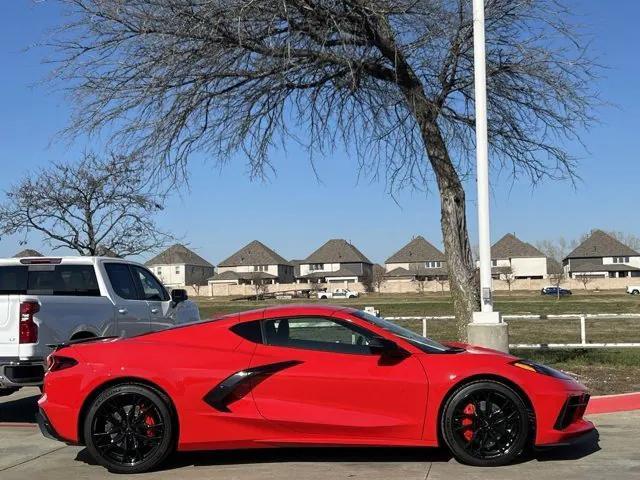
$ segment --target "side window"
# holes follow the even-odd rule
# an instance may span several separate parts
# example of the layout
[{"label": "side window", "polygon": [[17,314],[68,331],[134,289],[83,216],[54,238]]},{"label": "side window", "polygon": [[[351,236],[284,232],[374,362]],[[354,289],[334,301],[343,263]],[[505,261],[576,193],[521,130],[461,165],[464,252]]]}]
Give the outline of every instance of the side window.
[{"label": "side window", "polygon": [[243,338],[254,343],[262,343],[262,334],[261,330],[260,321],[256,320],[237,324],[231,327],[231,331]]},{"label": "side window", "polygon": [[110,281],[116,294],[123,299],[131,299],[136,300],[138,297],[134,281],[128,265],[121,263],[105,263],[105,268]]},{"label": "side window", "polygon": [[27,266],[2,266],[0,269],[0,294],[8,295],[11,294],[23,294],[27,292],[28,277]]},{"label": "side window", "polygon": [[372,354],[369,345],[370,341],[374,334],[360,327],[332,319],[317,317],[299,317],[297,318],[267,320],[263,321],[265,343],[269,345],[342,353],[363,354]]},{"label": "side window", "polygon": [[99,288],[93,265],[34,265],[29,267],[28,278],[28,293],[36,294],[66,296],[100,296]]},{"label": "side window", "polygon": [[169,296],[165,289],[151,273],[145,269],[136,266],[132,266],[133,271],[142,288],[144,299],[154,301],[164,301],[169,300]]}]

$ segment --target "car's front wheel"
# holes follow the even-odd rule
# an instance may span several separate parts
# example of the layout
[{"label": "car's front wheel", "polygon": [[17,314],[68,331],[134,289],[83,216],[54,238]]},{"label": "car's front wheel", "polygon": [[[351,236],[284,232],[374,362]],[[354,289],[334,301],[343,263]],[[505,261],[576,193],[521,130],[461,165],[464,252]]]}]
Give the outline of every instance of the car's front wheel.
[{"label": "car's front wheel", "polygon": [[448,400],[443,411],[441,426],[442,435],[447,445],[456,459],[465,464],[477,466],[498,466],[510,463],[523,451],[529,441],[530,427],[529,413],[526,405],[520,395],[511,388],[501,383],[489,380],[481,380],[463,386],[454,392]]},{"label": "car's front wheel", "polygon": [[131,474],[145,472],[158,466],[173,450],[175,446],[172,414],[166,397],[153,389],[137,384],[124,384],[111,387],[98,395],[89,408],[84,424],[84,436],[87,448],[96,461],[112,472]]}]

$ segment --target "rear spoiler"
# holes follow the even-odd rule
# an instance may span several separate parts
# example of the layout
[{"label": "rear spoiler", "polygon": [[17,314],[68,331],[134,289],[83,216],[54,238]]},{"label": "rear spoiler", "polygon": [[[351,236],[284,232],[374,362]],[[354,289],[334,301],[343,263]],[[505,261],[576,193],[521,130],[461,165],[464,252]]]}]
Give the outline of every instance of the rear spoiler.
[{"label": "rear spoiler", "polygon": [[98,336],[100,337],[79,338],[81,339],[71,340],[56,344],[49,344],[46,346],[54,350],[52,351],[57,351],[70,346],[78,344],[87,343],[104,340],[121,338],[123,337],[117,336]]}]

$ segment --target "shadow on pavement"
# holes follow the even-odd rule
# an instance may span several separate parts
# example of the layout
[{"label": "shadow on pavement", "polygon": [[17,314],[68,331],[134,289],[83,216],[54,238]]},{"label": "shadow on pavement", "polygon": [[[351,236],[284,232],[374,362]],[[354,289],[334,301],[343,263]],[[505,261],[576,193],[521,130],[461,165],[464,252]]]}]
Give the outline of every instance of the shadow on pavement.
[{"label": "shadow on pavement", "polygon": [[[351,462],[364,463],[449,462],[452,457],[448,450],[440,448],[343,447],[339,448],[309,447],[305,448],[285,448],[187,452],[177,452],[162,466],[160,470],[170,470],[190,466],[207,466],[297,462]],[[535,450],[521,458],[518,464],[533,461],[558,461],[577,460],[600,450],[598,443],[599,437],[596,430],[571,445],[540,450]],[[76,460],[92,465],[97,465],[85,448],[78,453]]]},{"label": "shadow on pavement", "polygon": [[35,423],[35,417],[38,409],[37,402],[41,395],[32,395],[34,396],[23,397],[12,400],[8,399],[0,403],[0,423]]}]

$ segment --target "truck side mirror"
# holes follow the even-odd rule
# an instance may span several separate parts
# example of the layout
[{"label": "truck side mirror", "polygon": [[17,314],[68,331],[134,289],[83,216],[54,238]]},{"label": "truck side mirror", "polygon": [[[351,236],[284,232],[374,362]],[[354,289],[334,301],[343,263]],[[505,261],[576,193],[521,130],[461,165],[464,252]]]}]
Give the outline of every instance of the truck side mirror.
[{"label": "truck side mirror", "polygon": [[185,301],[188,299],[188,295],[186,290],[184,289],[175,289],[171,291],[171,299],[174,306],[175,306],[180,303]]}]

